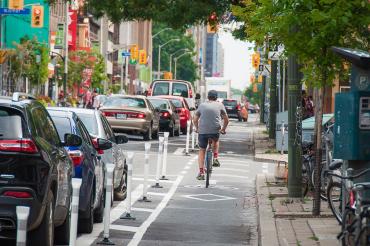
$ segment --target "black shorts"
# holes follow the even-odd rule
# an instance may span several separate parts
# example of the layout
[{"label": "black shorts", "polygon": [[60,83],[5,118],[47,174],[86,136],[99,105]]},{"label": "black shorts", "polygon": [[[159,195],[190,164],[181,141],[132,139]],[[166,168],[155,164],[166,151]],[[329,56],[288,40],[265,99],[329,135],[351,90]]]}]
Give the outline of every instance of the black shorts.
[{"label": "black shorts", "polygon": [[214,134],[200,134],[198,135],[198,139],[199,147],[203,149],[206,149],[208,144],[208,142],[210,139],[216,141],[218,141],[220,134],[218,133]]}]

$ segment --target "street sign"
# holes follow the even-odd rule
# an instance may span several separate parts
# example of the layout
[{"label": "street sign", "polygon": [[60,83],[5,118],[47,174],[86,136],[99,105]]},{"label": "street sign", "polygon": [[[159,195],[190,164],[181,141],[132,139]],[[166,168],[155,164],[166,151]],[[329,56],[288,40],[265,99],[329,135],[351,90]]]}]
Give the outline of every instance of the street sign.
[{"label": "street sign", "polygon": [[123,56],[121,57],[130,57],[130,52],[126,51],[122,51],[121,55]]},{"label": "street sign", "polygon": [[265,65],[261,64],[260,63],[258,71],[261,72],[265,71],[264,70],[264,66]]},{"label": "street sign", "polygon": [[272,51],[271,50],[268,54],[268,59],[275,60],[280,60],[282,55],[284,51],[284,46],[282,45],[280,45]]},{"label": "street sign", "polygon": [[14,9],[4,8],[0,8],[0,15],[29,15],[30,13],[30,9]]},{"label": "street sign", "polygon": [[54,49],[64,49],[64,35],[65,33],[64,28],[64,24],[62,23],[58,23],[57,26],[57,30],[55,38],[55,42]]}]

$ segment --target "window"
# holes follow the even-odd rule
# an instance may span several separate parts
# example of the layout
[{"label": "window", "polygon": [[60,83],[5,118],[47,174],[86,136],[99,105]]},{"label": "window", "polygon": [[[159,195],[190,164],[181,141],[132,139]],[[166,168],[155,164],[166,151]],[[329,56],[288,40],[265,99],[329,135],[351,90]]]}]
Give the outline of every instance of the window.
[{"label": "window", "polygon": [[235,100],[224,100],[223,102],[224,106],[231,106],[235,107],[237,105],[237,101]]},{"label": "window", "polygon": [[101,115],[101,119],[105,134],[106,134],[107,139],[112,140],[114,140],[115,137],[113,132],[108,122],[105,117]]},{"label": "window", "polygon": [[80,135],[84,142],[91,147],[93,146],[91,138],[87,130],[83,124],[81,120],[77,120],[76,124],[79,129],[81,133],[81,135]]},{"label": "window", "polygon": [[32,109],[32,113],[33,121],[35,125],[35,129],[37,133],[37,135],[45,140],[52,145],[57,146],[60,144],[60,140],[57,131],[51,118],[50,117],[43,108],[39,107]]},{"label": "window", "polygon": [[150,99],[149,101],[151,102],[154,108],[165,109],[163,110],[169,109],[169,105],[167,100],[159,99]]},{"label": "window", "polygon": [[70,119],[65,117],[58,117],[54,116],[56,117],[52,117],[53,120],[57,129],[57,131],[59,135],[60,139],[62,139],[64,142],[64,138],[65,134],[70,134],[72,133],[72,129]]},{"label": "window", "polygon": [[184,107],[182,101],[177,99],[171,99],[171,101],[175,106],[177,108],[183,108]]},{"label": "window", "polygon": [[0,139],[16,139],[23,138],[26,132],[26,129],[20,113],[14,110],[6,108],[1,108],[0,106]]},{"label": "window", "polygon": [[77,114],[90,134],[94,135],[98,135],[97,123],[96,120],[95,115],[89,114],[77,113]]},{"label": "window", "polygon": [[172,95],[177,96],[186,97],[186,99],[189,95],[188,94],[188,86],[186,84],[182,83],[173,83],[172,86]]},{"label": "window", "polygon": [[119,97],[112,97],[108,99],[104,104],[105,107],[112,107],[110,106],[117,107],[129,107],[146,108],[146,105],[144,99],[139,98]]},{"label": "window", "polygon": [[154,84],[153,96],[162,95],[169,95],[169,83],[167,82],[159,82]]}]

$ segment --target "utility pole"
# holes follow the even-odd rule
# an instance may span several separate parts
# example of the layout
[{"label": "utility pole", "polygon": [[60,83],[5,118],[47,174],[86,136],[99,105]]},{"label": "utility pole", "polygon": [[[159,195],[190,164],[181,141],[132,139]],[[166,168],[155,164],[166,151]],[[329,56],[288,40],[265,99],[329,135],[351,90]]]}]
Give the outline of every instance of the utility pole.
[{"label": "utility pole", "polygon": [[65,17],[65,25],[64,29],[65,33],[64,35],[65,41],[65,46],[64,65],[63,84],[64,100],[64,104],[66,101],[65,99],[67,95],[67,89],[68,71],[68,31],[68,19],[69,7],[69,3],[67,0],[65,6],[66,7],[65,12],[66,10]]},{"label": "utility pole", "polygon": [[278,103],[276,90],[277,88],[277,61],[272,59],[271,64],[271,74],[270,93],[270,103],[269,120],[268,125],[269,123],[269,138],[272,139],[276,139],[276,117],[277,105]]},{"label": "utility pole", "polygon": [[[266,76],[262,76],[262,94],[261,98],[260,115],[260,123],[264,123],[265,121],[265,103],[266,97],[265,99],[266,95]],[[258,76],[257,79],[258,81]]]},{"label": "utility pole", "polygon": [[301,111],[301,107],[296,105],[301,105],[301,90],[299,66],[297,61],[297,57],[293,54],[288,57],[288,193],[289,197],[296,198],[302,198],[302,168],[301,145],[301,128],[300,130],[301,122],[301,117],[297,117],[297,108]]}]

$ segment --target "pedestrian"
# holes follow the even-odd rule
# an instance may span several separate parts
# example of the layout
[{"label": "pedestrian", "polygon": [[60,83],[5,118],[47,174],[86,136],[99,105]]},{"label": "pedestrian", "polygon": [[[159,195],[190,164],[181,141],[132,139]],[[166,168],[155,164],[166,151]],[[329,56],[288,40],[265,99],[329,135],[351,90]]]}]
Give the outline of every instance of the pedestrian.
[{"label": "pedestrian", "polygon": [[98,96],[97,89],[94,89],[92,96],[93,108],[96,110],[99,108],[100,102],[98,98]]},{"label": "pedestrian", "polygon": [[305,109],[307,117],[313,117],[314,115],[314,106],[312,96],[308,96],[305,103]]},{"label": "pedestrian", "polygon": [[84,96],[83,99],[84,108],[90,108],[91,110],[92,106],[92,94],[89,88],[87,87],[86,86],[86,91]]},{"label": "pedestrian", "polygon": [[241,116],[243,121],[246,122],[248,121],[248,102],[244,103],[244,104],[241,109]]}]

